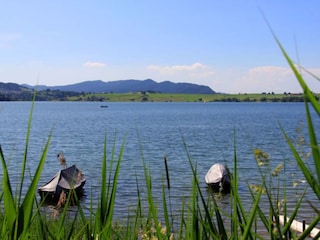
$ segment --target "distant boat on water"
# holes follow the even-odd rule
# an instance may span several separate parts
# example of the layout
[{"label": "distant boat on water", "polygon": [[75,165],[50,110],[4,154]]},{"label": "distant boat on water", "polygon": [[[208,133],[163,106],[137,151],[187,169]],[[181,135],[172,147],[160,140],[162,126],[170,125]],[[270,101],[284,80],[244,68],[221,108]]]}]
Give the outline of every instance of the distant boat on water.
[{"label": "distant boat on water", "polygon": [[108,108],[108,105],[102,105],[99,107],[104,108]]}]

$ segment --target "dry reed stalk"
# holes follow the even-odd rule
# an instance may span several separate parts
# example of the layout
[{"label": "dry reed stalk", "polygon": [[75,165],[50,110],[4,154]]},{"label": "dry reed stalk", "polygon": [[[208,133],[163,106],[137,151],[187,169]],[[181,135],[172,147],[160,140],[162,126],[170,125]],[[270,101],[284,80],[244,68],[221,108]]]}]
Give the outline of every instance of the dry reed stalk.
[{"label": "dry reed stalk", "polygon": [[170,181],[168,168],[166,156],[164,156],[165,170],[166,172],[167,186],[170,191]]},{"label": "dry reed stalk", "polygon": [[62,153],[58,153],[57,156],[59,159],[60,165],[62,165],[65,169],[67,167],[66,160]]},{"label": "dry reed stalk", "polygon": [[62,207],[66,202],[66,193],[63,191],[62,191],[59,197],[59,200],[56,206],[57,209],[58,207],[58,209]]}]

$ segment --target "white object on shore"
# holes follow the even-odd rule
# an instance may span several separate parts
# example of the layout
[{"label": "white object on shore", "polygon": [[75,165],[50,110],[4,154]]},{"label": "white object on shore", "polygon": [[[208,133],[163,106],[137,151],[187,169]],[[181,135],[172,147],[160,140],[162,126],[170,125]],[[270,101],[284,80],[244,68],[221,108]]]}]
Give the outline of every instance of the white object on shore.
[{"label": "white object on shore", "polygon": [[[301,233],[304,231],[304,227],[306,229],[310,226],[306,224],[303,227],[303,223],[295,220],[294,219],[290,227],[291,229]],[[310,236],[314,238],[318,233],[319,235],[320,229],[316,228],[312,228],[314,229],[310,232]],[[280,214],[279,219],[280,224],[284,225],[284,217],[285,216],[281,215]],[[289,220],[289,218],[287,218],[287,223]]]}]

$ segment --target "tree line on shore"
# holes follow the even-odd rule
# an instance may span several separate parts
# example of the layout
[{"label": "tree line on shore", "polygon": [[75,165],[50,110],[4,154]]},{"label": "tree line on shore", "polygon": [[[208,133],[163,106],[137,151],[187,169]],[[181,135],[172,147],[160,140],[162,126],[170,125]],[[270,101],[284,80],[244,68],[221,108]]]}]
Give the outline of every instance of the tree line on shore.
[{"label": "tree line on shore", "polygon": [[[277,94],[272,93],[250,94],[221,94],[217,93],[213,94],[173,94],[146,92],[144,91],[135,93],[121,94],[109,93],[97,94],[91,93],[55,90],[46,89],[48,90],[37,91],[35,101],[76,101],[99,102],[115,102],[120,101],[135,102],[304,102],[304,94],[293,94],[289,93]],[[34,90],[24,90],[22,91],[0,91],[0,101],[32,101],[34,94]],[[319,94],[314,94],[316,99],[319,100]]]}]

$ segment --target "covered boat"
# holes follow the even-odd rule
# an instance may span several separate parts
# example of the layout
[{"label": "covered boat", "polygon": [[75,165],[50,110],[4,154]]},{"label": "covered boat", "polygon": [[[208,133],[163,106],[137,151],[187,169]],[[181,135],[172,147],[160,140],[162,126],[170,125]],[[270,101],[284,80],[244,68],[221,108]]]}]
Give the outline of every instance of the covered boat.
[{"label": "covered boat", "polygon": [[211,166],[211,167],[205,176],[205,180],[208,186],[214,190],[217,191],[228,193],[230,192],[231,181],[230,178],[230,173],[227,167],[223,164],[218,163]]},{"label": "covered boat", "polygon": [[86,179],[83,173],[74,165],[59,171],[57,173],[51,180],[42,186],[38,188],[38,191],[42,199],[43,199],[47,202],[51,202],[55,203],[59,201],[60,195],[63,194],[67,195],[71,190],[74,190],[79,198],[83,195],[83,186],[85,185]]}]

